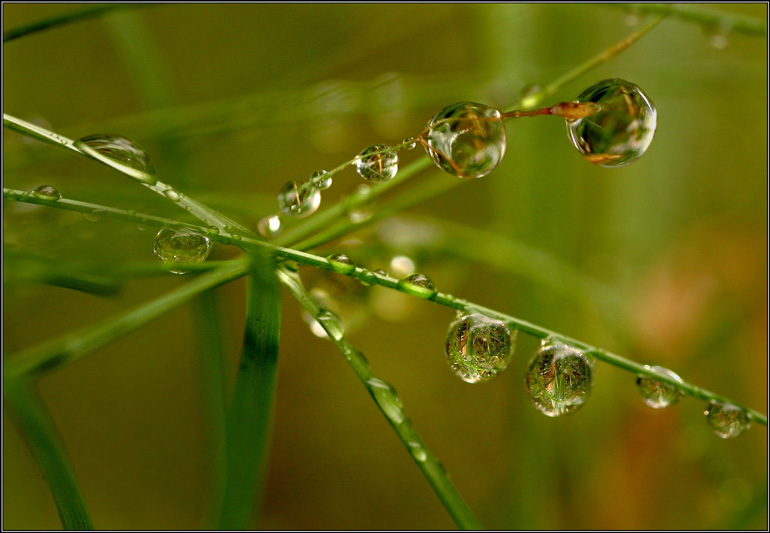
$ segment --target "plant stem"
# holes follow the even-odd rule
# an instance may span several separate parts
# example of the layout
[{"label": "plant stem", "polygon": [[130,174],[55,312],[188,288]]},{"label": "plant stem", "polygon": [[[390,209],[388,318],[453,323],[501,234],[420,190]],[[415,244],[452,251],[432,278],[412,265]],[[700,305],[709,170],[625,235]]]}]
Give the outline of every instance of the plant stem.
[{"label": "plant stem", "polygon": [[64,530],[94,530],[93,524],[69,458],[56,428],[43,402],[33,384],[24,379],[10,379],[4,376],[4,396],[16,419],[49,485]]},{"label": "plant stem", "polygon": [[281,320],[281,294],[273,269],[265,257],[254,256],[248,293],[248,305],[242,355],[233,399],[227,414],[226,429],[226,440],[227,480],[217,530],[249,529],[256,516],[263,489],[269,451]]},{"label": "plant stem", "polygon": [[323,328],[348,362],[377,405],[409,452],[439,498],[460,529],[483,529],[473,513],[450,480],[447,473],[439,461],[428,449],[403,412],[401,402],[392,386],[374,375],[366,359],[341,333],[343,326],[337,318],[327,313],[322,317],[322,311],[312,298],[306,293],[297,276],[280,269],[278,275],[281,282]]},{"label": "plant stem", "polygon": [[16,354],[7,355],[4,360],[4,375],[6,379],[17,379],[23,376],[35,377],[74,361],[111,342],[151,322],[176,307],[186,302],[203,291],[223,284],[243,276],[249,271],[248,261],[242,259],[233,261],[219,269],[201,276],[166,294],[148,303],[141,305],[118,316],[22,351]]},{"label": "plant stem", "polygon": [[723,28],[735,31],[746,35],[767,37],[767,20],[752,16],[730,13],[700,4],[663,4],[645,3],[643,4],[604,4],[613,7],[620,7],[635,13],[666,15],[673,15],[687,22],[696,22],[707,28]]}]

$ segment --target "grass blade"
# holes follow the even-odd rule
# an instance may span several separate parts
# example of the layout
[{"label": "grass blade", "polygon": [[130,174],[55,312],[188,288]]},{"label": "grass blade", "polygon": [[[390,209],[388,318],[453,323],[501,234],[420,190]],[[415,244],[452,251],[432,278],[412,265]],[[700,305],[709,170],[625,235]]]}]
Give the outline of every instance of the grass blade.
[{"label": "grass blade", "polygon": [[64,529],[69,530],[93,530],[94,527],[71,464],[54,424],[43,402],[34,386],[25,380],[12,381],[6,380],[4,394],[7,404],[11,409],[49,485]]},{"label": "grass blade", "polygon": [[249,284],[247,313],[242,355],[232,402],[228,410],[226,423],[227,449],[227,482],[220,511],[217,530],[248,529],[255,520],[259,506],[269,451],[281,318],[281,293],[272,267],[266,258],[255,255]]}]

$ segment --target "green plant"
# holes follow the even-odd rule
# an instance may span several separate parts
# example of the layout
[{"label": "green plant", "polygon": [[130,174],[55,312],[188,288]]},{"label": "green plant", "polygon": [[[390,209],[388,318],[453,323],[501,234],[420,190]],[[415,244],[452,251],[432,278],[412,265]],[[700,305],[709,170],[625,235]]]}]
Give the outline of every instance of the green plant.
[{"label": "green plant", "polygon": [[[120,303],[130,311],[120,311],[115,317],[89,325],[65,336],[19,350],[15,346],[5,363],[6,396],[15,407],[22,425],[26,427],[51,485],[64,524],[68,527],[89,526],[90,522],[63,448],[57,441],[54,430],[34,389],[29,387],[28,379],[52,374],[55,370],[75,361],[123,335],[149,323],[181,304],[199,298],[196,304],[196,336],[201,353],[199,359],[205,378],[205,401],[212,436],[210,463],[213,467],[211,498],[217,503],[211,507],[212,524],[225,528],[247,527],[264,477],[264,465],[269,434],[269,424],[275,375],[281,307],[272,261],[277,260],[291,268],[278,270],[278,279],[324,329],[345,357],[432,486],[457,524],[462,527],[477,527],[478,523],[467,505],[461,498],[436,459],[405,417],[397,395],[385,381],[373,374],[366,360],[350,341],[337,317],[318,306],[318,301],[307,294],[294,273],[298,264],[333,272],[335,277],[342,275],[389,289],[430,297],[433,302],[464,312],[481,312],[533,337],[563,342],[591,354],[597,358],[634,373],[646,375],[674,386],[694,397],[709,400],[722,398],[708,391],[654,372],[641,365],[550,330],[442,292],[435,295],[421,293],[387,275],[374,275],[369,269],[341,267],[319,255],[303,251],[320,246],[350,232],[373,224],[433,198],[464,182],[444,174],[428,175],[405,192],[400,188],[431,165],[430,159],[424,155],[400,170],[396,177],[367,190],[356,190],[332,206],[313,215],[305,222],[288,229],[284,234],[269,242],[258,239],[246,226],[256,227],[255,219],[241,225],[206,204],[217,204],[217,199],[204,203],[206,195],[189,193],[186,184],[195,189],[196,185],[184,172],[191,167],[184,162],[188,157],[173,140],[186,135],[211,135],[212,129],[208,124],[212,116],[222,119],[212,127],[220,134],[243,127],[243,120],[253,120],[253,115],[274,130],[276,126],[268,112],[254,113],[252,108],[261,109],[254,102],[237,101],[204,108],[176,108],[176,115],[160,113],[149,118],[139,118],[140,130],[159,132],[169,158],[177,164],[162,181],[134,175],[133,178],[163,197],[163,202],[152,206],[166,216],[160,217],[138,213],[142,200],[127,189],[114,199],[116,204],[126,201],[128,208],[107,207],[110,199],[105,191],[99,191],[99,197],[105,198],[104,202],[88,202],[69,199],[78,195],[69,193],[70,187],[60,186],[66,198],[58,199],[49,192],[36,195],[4,187],[4,199],[54,207],[100,217],[100,226],[106,227],[109,217],[147,226],[194,230],[197,234],[207,234],[211,240],[232,245],[250,252],[253,259],[219,257],[219,261],[174,265],[181,271],[212,270],[191,280],[185,280],[159,298],[134,306]],[[517,288],[526,292],[533,282],[548,287],[552,292],[545,300],[559,296],[557,302],[567,298],[592,315],[602,317],[613,331],[612,344],[630,347],[634,345],[618,310],[623,308],[611,299],[603,287],[556,258],[557,252],[545,253],[529,244],[511,239],[504,226],[508,223],[502,216],[495,233],[444,221],[422,221],[430,227],[438,227],[455,237],[451,243],[442,243],[439,239],[431,238],[412,246],[415,254],[422,254],[426,263],[430,258],[431,247],[436,246],[442,254],[466,255],[479,259],[479,264],[499,265],[508,272],[505,276],[512,279],[512,274],[524,277]],[[37,249],[21,246],[27,240],[16,236],[17,246],[6,248],[6,255],[14,260],[8,264],[8,270],[21,278],[37,280],[94,293],[111,293],[130,282],[132,278],[150,273],[161,274],[169,268],[165,265],[99,263],[91,261],[62,263],[56,260],[62,254],[50,254],[51,246]],[[209,290],[248,274],[250,280],[243,347],[238,374],[234,385],[228,384],[227,371],[218,366],[227,359],[222,330],[224,326],[218,323],[216,296]],[[130,11],[109,19],[118,39],[123,39],[124,54],[138,71],[139,79],[154,80],[144,84],[142,91],[146,99],[168,105],[162,84],[156,83],[158,74],[152,61],[130,59],[137,56],[137,46],[146,46],[147,42],[137,45],[135,39],[120,36],[141,34],[140,20]],[[527,92],[525,96],[528,110],[558,91],[565,85],[608,60],[634,42],[632,38],[587,61],[568,73],[542,89]],[[512,176],[529,165],[544,166],[543,160],[530,161],[539,152],[534,143],[546,143],[549,150],[570,149],[567,143],[551,148],[562,135],[549,130],[533,134],[531,143],[518,130],[515,139],[529,149],[529,153],[508,153]],[[45,142],[67,148],[72,152],[83,153],[83,145],[78,145],[58,134],[8,115],[4,117],[4,126]],[[552,192],[546,197],[532,196],[529,216],[522,217],[532,226],[539,220],[538,213],[557,196]],[[311,127],[313,119],[326,127],[334,119],[323,115],[327,112],[311,101],[302,117]],[[720,14],[709,21],[729,21],[737,30],[764,33],[755,26],[742,24],[743,19]],[[270,194],[266,200],[256,200],[260,217],[275,210],[274,197]],[[527,300],[529,306],[521,308],[521,314],[528,317],[527,309],[531,306],[533,315],[538,316],[537,306],[543,304],[543,299],[533,292]],[[367,255],[366,248],[359,247],[347,253],[363,265],[367,259],[376,260],[376,254]],[[535,245],[543,244],[551,236],[564,232],[557,224],[552,232],[533,232]],[[341,172],[356,162],[352,159],[328,173],[341,183],[350,178]],[[182,205],[201,222],[176,219],[175,205]],[[492,187],[493,191],[506,188],[502,181],[502,168],[483,180],[498,179]],[[23,177],[28,171],[34,180],[41,181],[35,165],[29,171],[22,164],[17,171]],[[476,204],[462,202],[460,206],[470,205],[471,221],[485,210]],[[226,416],[222,390],[234,390]],[[516,516],[515,527],[527,527],[521,520],[534,520],[521,512]],[[276,188],[282,181],[265,180],[265,192]],[[420,221],[407,221],[409,232],[420,230]],[[319,89],[321,102],[326,105],[335,100]],[[750,414],[756,422],[766,423],[764,416],[754,410]],[[290,143],[291,149],[283,156],[291,158],[293,152],[302,148]],[[250,205],[233,203],[247,213],[253,209]],[[303,387],[300,382],[293,387],[295,393],[302,393]],[[393,194],[390,200],[378,205],[377,201],[386,198],[385,194]],[[526,478],[527,484],[543,483],[531,477]],[[239,112],[241,105],[251,110],[243,116]],[[376,475],[367,476],[368,483],[377,483]],[[269,169],[273,163],[262,162],[260,169]],[[709,11],[696,11],[697,15],[708,18]],[[345,186],[335,183],[329,194]],[[406,147],[415,141],[408,140],[396,146]],[[562,204],[559,213],[569,210],[569,204]],[[309,359],[313,347],[302,350]],[[472,455],[467,459],[472,463],[480,460]],[[567,330],[569,321],[557,328]],[[510,141],[510,151],[519,143]],[[337,387],[337,383],[329,382],[324,386]],[[375,369],[384,361],[372,362]],[[338,245],[328,251],[333,252],[342,248]],[[511,126],[511,131],[520,127],[518,123]],[[238,195],[238,188],[229,191],[234,195]],[[402,393],[409,388],[398,385]],[[650,28],[636,33],[637,38]],[[228,146],[228,158],[234,147]],[[279,96],[267,94],[268,100]],[[248,391],[256,391],[259,395],[255,397]],[[519,352],[524,351],[520,338]],[[375,151],[374,156],[388,153]],[[176,122],[170,125],[165,122],[171,119]],[[377,252],[377,244],[374,240],[373,250]],[[280,148],[273,148],[273,152],[280,153]],[[471,272],[484,267],[474,266]],[[314,111],[318,117],[307,116]],[[411,403],[406,401],[408,414]],[[432,92],[430,87],[424,89],[426,93]],[[469,86],[477,82],[471,78]],[[102,238],[110,238],[108,231]],[[527,209],[526,202],[519,206]],[[173,190],[167,183],[175,184]],[[413,340],[409,334],[404,339]],[[562,527],[572,527],[568,522]],[[383,112],[391,110],[384,106]],[[350,336],[355,339],[355,331]]]}]

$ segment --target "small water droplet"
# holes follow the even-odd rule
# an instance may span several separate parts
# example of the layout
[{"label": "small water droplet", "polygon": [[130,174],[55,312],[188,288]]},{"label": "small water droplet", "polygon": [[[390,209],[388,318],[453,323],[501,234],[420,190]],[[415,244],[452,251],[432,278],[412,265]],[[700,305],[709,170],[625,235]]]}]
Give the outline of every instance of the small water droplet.
[{"label": "small water droplet", "polygon": [[724,439],[732,438],[736,437],[751,427],[751,421],[746,411],[739,407],[729,403],[711,401],[708,408],[704,413],[707,418],[707,422],[716,435]]},{"label": "small water droplet", "polygon": [[285,184],[278,194],[278,204],[280,209],[284,214],[299,218],[309,216],[317,210],[320,204],[321,199],[321,195],[319,191],[309,183],[303,183],[296,181],[292,181]]},{"label": "small water droplet", "polygon": [[217,226],[211,225],[207,227],[209,233],[214,234],[219,234],[220,230]]},{"label": "small water droplet", "polygon": [[332,176],[324,170],[318,170],[311,175],[310,183],[318,190],[324,190],[329,188],[332,184]]},{"label": "small water droplet", "polygon": [[360,208],[351,210],[348,214],[348,217],[351,222],[355,224],[359,224],[371,218],[373,214],[371,210],[366,208]]},{"label": "small water droplet", "polygon": [[100,210],[94,210],[91,212],[85,212],[84,211],[83,216],[87,221],[94,222],[98,221],[100,218]]},{"label": "small water droplet", "polygon": [[181,197],[179,193],[173,189],[168,189],[164,190],[164,195],[170,200],[176,202],[180,201]]},{"label": "small water droplet", "polygon": [[426,448],[422,444],[418,442],[410,441],[408,444],[409,451],[416,461],[422,462],[426,461],[428,456]]},{"label": "small water droplet", "polygon": [[404,277],[398,282],[398,286],[402,291],[417,297],[427,299],[433,297],[437,292],[436,288],[431,279],[424,275],[418,273],[414,273]]},{"label": "small water droplet", "polygon": [[489,381],[506,369],[513,354],[516,330],[513,335],[504,323],[481,314],[473,313],[462,317],[450,324],[445,345],[445,352],[448,363],[455,374],[463,380],[469,383],[477,383]]},{"label": "small water droplet", "polygon": [[376,269],[374,272],[374,274],[381,276],[388,276],[388,273],[383,269]]},{"label": "small water droplet", "polygon": [[417,144],[417,140],[413,137],[409,137],[404,139],[401,144],[405,147],[403,148],[407,150],[412,150],[416,148]]},{"label": "small water droplet", "polygon": [[[646,404],[651,407],[657,409],[665,408],[678,402],[684,395],[683,391],[669,384],[654,379],[648,376],[639,374],[636,381],[637,388]],[[647,369],[655,371],[656,373],[665,375],[681,383],[682,379],[675,373],[663,367],[657,366],[650,367],[645,365]]]},{"label": "small water droplet", "polygon": [[360,272],[359,280],[361,284],[367,287],[371,286],[377,282],[377,275],[373,272],[365,269]]},{"label": "small water droplet", "polygon": [[331,255],[327,258],[330,264],[335,271],[344,274],[348,274],[352,272],[356,269],[356,265],[350,257],[345,254],[338,253]]},{"label": "small water droplet", "polygon": [[721,50],[726,49],[729,43],[729,36],[731,29],[730,27],[724,24],[711,24],[713,25],[704,26],[704,32],[706,33],[709,43],[714,49]]},{"label": "small water droplet", "polygon": [[448,173],[461,178],[479,178],[487,175],[495,169],[503,159],[506,152],[506,130],[500,111],[486,105],[470,102],[461,102],[447,107],[434,116],[426,127],[427,132],[424,134],[425,150],[437,166]]},{"label": "small water droplet", "polygon": [[651,144],[656,128],[656,110],[653,104],[640,88],[634,84],[620,79],[607,79],[591,86],[581,93],[576,101],[581,103],[592,102],[601,104],[601,110],[586,117],[566,122],[569,140],[582,156],[589,161],[602,167],[620,167],[632,163],[641,157]]},{"label": "small water droplet", "polygon": [[261,218],[257,226],[259,234],[266,238],[273,238],[279,235],[282,231],[282,224],[279,215],[272,215]]},{"label": "small water droplet", "polygon": [[582,406],[590,394],[592,383],[592,375],[590,365],[585,356],[578,350],[569,346],[561,344],[544,345],[536,351],[530,361],[525,381],[526,390],[534,406],[547,416],[554,417],[574,412]]},{"label": "small water droplet", "polygon": [[62,198],[62,196],[57,189],[50,185],[40,185],[33,193],[33,195],[42,199],[49,200],[58,200]]},{"label": "small water droplet", "polygon": [[519,96],[520,105],[523,111],[524,110],[534,109],[540,101],[540,93],[544,88],[538,84],[529,84],[522,89]]},{"label": "small water droplet", "polygon": [[319,316],[318,314],[317,322],[323,329],[324,335],[316,335],[319,336],[326,336],[330,335],[333,340],[340,340],[344,334],[344,328],[340,318],[334,312],[324,309],[320,309]]},{"label": "small water droplet", "polygon": [[397,174],[398,168],[398,155],[394,152],[387,152],[388,148],[384,145],[372,145],[361,152],[356,161],[356,168],[359,175],[368,180],[374,182],[381,182],[390,180]]},{"label": "small water droplet", "polygon": [[373,397],[387,417],[395,424],[400,424],[405,420],[405,416],[403,412],[403,405],[397,392],[393,386],[380,378],[372,377],[367,382]]},{"label": "small water droplet", "polygon": [[74,146],[91,157],[118,170],[143,183],[153,185],[157,182],[156,173],[153,163],[145,151],[133,141],[121,136],[110,134],[99,134],[84,137],[74,142]]},{"label": "small water droplet", "polygon": [[[167,228],[163,228],[156,235],[154,246],[154,253],[159,260],[165,263],[196,263],[205,261],[209,254],[211,245],[208,237],[189,230],[175,230]],[[177,274],[186,274],[188,271],[171,269],[170,272]]]}]

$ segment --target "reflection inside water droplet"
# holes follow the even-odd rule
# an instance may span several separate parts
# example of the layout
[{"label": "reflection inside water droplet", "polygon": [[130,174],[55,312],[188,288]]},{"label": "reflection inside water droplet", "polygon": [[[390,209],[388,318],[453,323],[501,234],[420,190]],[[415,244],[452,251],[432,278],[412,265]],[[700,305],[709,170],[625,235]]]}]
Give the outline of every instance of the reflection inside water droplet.
[{"label": "reflection inside water droplet", "polygon": [[62,198],[62,196],[57,189],[50,185],[40,185],[33,193],[33,195],[42,199],[51,200],[58,200]]},{"label": "reflection inside water droplet", "polygon": [[584,354],[572,347],[562,344],[543,345],[533,354],[525,380],[526,390],[534,406],[547,416],[554,417],[571,413],[579,409],[584,404],[590,393],[592,385],[592,372],[589,363]]},{"label": "reflection inside water droplet", "polygon": [[712,401],[704,414],[707,416],[707,422],[716,435],[724,439],[732,438],[736,437],[751,427],[751,421],[746,411],[739,407],[729,403]]},{"label": "reflection inside water droplet", "polygon": [[118,170],[143,183],[151,185],[157,183],[156,172],[153,164],[146,151],[133,141],[121,136],[110,134],[99,134],[84,137],[74,142],[74,146],[91,157]]},{"label": "reflection inside water droplet", "polygon": [[[684,395],[683,391],[669,384],[654,379],[645,375],[638,375],[636,381],[638,390],[646,404],[651,407],[657,409],[665,408],[678,402]],[[665,375],[679,382],[682,382],[681,378],[673,372],[665,368],[659,366],[647,367],[657,373]]]},{"label": "reflection inside water droplet", "polygon": [[356,168],[359,175],[368,180],[374,182],[388,181],[397,175],[398,168],[398,155],[394,152],[387,152],[388,148],[384,145],[372,145],[361,152],[356,161]]},{"label": "reflection inside water droplet", "polygon": [[[174,230],[167,228],[163,228],[156,235],[154,246],[154,253],[159,260],[165,263],[196,263],[205,261],[209,254],[211,245],[209,238],[189,230]],[[177,274],[186,274],[188,271],[171,269],[170,272]]]},{"label": "reflection inside water droplet", "polygon": [[506,369],[513,354],[516,330],[513,335],[504,322],[477,313],[463,316],[450,324],[445,345],[445,351],[448,362],[453,372],[463,380],[469,383],[477,383],[489,381]]}]

